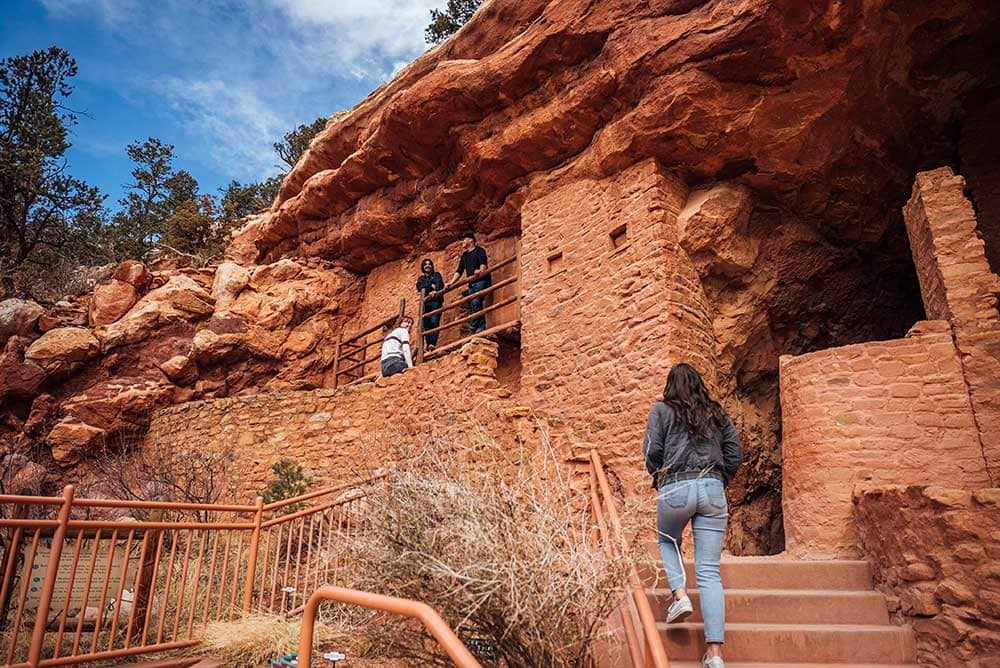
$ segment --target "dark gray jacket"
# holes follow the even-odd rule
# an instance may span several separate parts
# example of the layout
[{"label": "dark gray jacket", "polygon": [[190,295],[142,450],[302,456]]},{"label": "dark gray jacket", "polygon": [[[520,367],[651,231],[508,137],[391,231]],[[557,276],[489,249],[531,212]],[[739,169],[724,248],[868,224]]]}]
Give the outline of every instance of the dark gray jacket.
[{"label": "dark gray jacket", "polygon": [[693,475],[712,472],[720,477],[726,485],[735,475],[742,461],[742,450],[738,435],[730,418],[724,414],[722,429],[712,428],[708,438],[693,436],[680,421],[676,419],[674,409],[660,400],[652,408],[648,418],[643,450],[647,470],[653,477],[653,487],[657,489],[665,482],[667,476],[680,475]]}]

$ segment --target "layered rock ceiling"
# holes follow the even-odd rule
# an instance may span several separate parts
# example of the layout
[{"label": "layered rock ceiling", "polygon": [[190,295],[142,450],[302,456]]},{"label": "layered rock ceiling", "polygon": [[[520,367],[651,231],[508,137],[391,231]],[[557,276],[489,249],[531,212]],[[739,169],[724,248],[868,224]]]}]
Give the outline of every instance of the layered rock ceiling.
[{"label": "layered rock ceiling", "polygon": [[[6,440],[16,442],[20,457],[74,469],[95,442],[145,428],[154,407],[196,399],[328,384],[335,339],[358,310],[366,272],[389,261],[445,247],[469,228],[489,238],[519,234],[521,205],[576,179],[608,177],[651,157],[692,192],[681,216],[683,246],[694,262],[712,310],[720,389],[730,407],[741,407],[750,457],[737,489],[736,547],[743,551],[780,551],[780,409],[777,402],[777,357],[846,343],[901,336],[923,313],[900,212],[917,170],[949,164],[967,177],[978,209],[997,211],[1000,189],[988,147],[1000,138],[990,114],[1000,96],[1000,5],[990,0],[822,0],[714,0],[590,1],[492,0],[453,38],[422,56],[349,112],[334,116],[287,177],[271,210],[249,220],[227,250],[234,263],[207,270],[147,271],[130,265],[92,294],[44,311],[18,303],[0,315],[0,388]],[[988,252],[1000,261],[1000,229],[983,220]]]}]

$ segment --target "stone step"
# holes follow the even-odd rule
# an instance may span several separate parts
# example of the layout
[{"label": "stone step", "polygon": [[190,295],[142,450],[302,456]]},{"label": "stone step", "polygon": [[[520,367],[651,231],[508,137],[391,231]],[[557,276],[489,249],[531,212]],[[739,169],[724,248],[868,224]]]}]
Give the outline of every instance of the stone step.
[{"label": "stone step", "polygon": [[[842,663],[809,663],[737,662],[726,660],[725,664],[726,668],[889,668],[920,668],[919,664],[914,663],[898,664]],[[700,661],[676,661],[670,660],[670,668],[703,668]]]},{"label": "stone step", "polygon": [[[831,624],[885,625],[890,623],[885,597],[876,591],[764,589],[734,589],[726,588],[726,623]],[[665,619],[667,610],[673,599],[668,589],[654,589],[648,591],[655,618],[659,620]],[[694,606],[694,613],[684,621],[702,622],[699,590],[693,589],[688,592]]]},{"label": "stone step", "polygon": [[[915,659],[915,647],[911,630],[907,627],[872,625],[831,625],[726,623],[725,657],[731,662],[783,662],[791,664],[856,662],[882,664],[914,663]],[[679,660],[698,660],[704,652],[703,624],[695,623],[666,624],[661,622],[658,626],[669,658]]]},{"label": "stone step", "polygon": [[[873,587],[869,565],[863,560],[832,560],[800,561],[777,557],[724,557],[721,563],[721,573],[724,586],[728,589],[766,589],[871,591]],[[658,561],[644,560],[638,567],[640,578],[646,587],[668,588],[665,575]],[[688,587],[697,588],[693,562],[684,562]]]}]

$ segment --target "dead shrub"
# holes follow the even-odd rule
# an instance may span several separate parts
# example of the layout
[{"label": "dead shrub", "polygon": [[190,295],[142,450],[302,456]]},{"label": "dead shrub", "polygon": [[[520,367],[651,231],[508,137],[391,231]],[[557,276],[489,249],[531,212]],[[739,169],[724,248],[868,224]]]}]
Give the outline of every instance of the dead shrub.
[{"label": "dead shrub", "polygon": [[[605,621],[620,603],[629,563],[626,558],[609,557],[588,537],[590,526],[589,510],[581,505],[579,495],[553,471],[550,457],[513,457],[521,462],[515,474],[502,478],[495,466],[458,466],[432,447],[423,453],[411,453],[405,468],[397,469],[383,484],[374,486],[367,500],[363,528],[345,547],[352,569],[350,585],[359,589],[422,601],[435,608],[485,665],[542,668],[574,667],[592,664],[595,643],[608,633]],[[451,666],[451,662],[418,623],[384,615],[362,631],[383,659],[402,659],[417,665]],[[480,462],[495,458],[510,463],[512,454],[479,442]]]},{"label": "dead shrub", "polygon": [[[215,622],[208,625],[203,634],[203,644],[200,648],[229,668],[258,668],[267,664],[270,659],[297,652],[302,618],[289,619],[284,617],[263,615],[251,615],[243,619],[231,622]],[[341,646],[349,640],[349,632],[328,621],[317,621],[314,627],[314,641],[316,648],[336,644]]]}]

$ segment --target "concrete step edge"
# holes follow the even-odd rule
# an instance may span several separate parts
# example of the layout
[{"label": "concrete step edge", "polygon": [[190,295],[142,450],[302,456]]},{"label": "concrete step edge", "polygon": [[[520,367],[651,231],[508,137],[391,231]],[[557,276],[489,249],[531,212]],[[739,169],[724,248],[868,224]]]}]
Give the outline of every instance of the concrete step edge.
[{"label": "concrete step edge", "polygon": [[[726,633],[735,632],[770,631],[790,631],[808,633],[834,632],[839,633],[863,633],[867,632],[876,633],[909,634],[913,630],[908,626],[887,625],[831,624],[807,624],[734,622],[725,624]],[[701,631],[705,625],[700,622],[688,622],[676,623],[657,622],[658,628],[667,630],[674,629],[689,631]]]},{"label": "concrete step edge", "polygon": [[[772,596],[791,597],[829,597],[834,596],[847,598],[870,599],[880,600],[884,598],[883,594],[875,590],[810,589],[781,589],[767,588],[763,589],[749,588],[736,588],[724,587],[724,593],[742,596],[752,595],[766,597]],[[662,587],[647,587],[645,590],[648,595],[660,596],[671,595],[671,589]],[[689,594],[698,595],[699,588],[688,588]]]}]

